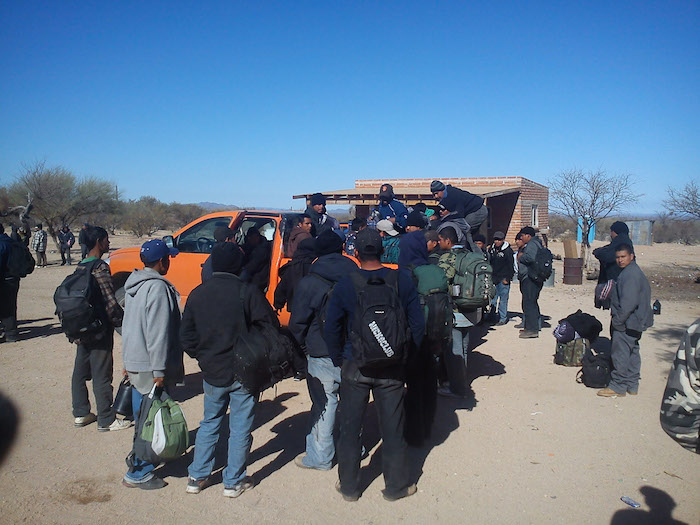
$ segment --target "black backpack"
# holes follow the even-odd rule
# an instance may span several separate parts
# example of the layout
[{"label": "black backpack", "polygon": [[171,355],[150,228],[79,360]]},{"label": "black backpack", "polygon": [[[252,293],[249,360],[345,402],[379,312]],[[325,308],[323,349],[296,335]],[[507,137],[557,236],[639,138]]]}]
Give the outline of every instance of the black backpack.
[{"label": "black backpack", "polygon": [[28,247],[21,241],[12,240],[9,244],[9,253],[6,266],[6,276],[16,278],[23,278],[32,273],[35,266],[35,261]]},{"label": "black backpack", "polygon": [[86,264],[79,264],[74,273],[66,277],[62,283],[58,286],[54,294],[55,312],[58,316],[63,331],[71,342],[77,339],[89,338],[103,331],[103,323],[98,315],[94,304],[96,295],[100,294],[98,285],[92,273],[94,267],[102,261],[98,259]]},{"label": "black backpack", "polygon": [[404,364],[407,358],[410,335],[407,319],[399,298],[398,289],[398,270],[388,270],[384,278],[372,275],[368,280],[359,272],[352,272],[351,277],[357,297],[353,323],[350,335],[353,358],[359,368],[380,369]]},{"label": "black backpack", "polygon": [[336,283],[321,276],[316,273],[310,273],[308,274],[316,278],[325,284],[328,288],[324,295],[316,316],[316,319],[318,323],[321,336],[322,338],[324,335],[328,304]]},{"label": "black backpack", "polygon": [[534,265],[532,267],[532,275],[530,275],[531,279],[539,283],[544,283],[552,275],[552,268],[553,256],[550,250],[543,247],[538,250],[535,259]]},{"label": "black backpack", "polygon": [[603,352],[596,352],[589,347],[586,349],[582,359],[582,368],[577,374],[576,378],[577,382],[582,383],[587,387],[596,388],[603,388],[607,387],[611,379],[611,372],[613,368],[612,361],[609,355]]}]

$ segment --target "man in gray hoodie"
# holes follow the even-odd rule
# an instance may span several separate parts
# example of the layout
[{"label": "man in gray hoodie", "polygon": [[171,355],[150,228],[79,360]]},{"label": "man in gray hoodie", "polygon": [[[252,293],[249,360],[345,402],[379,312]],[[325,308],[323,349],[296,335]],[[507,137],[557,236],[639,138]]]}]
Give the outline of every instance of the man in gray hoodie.
[{"label": "man in gray hoodie", "polygon": [[621,244],[616,249],[616,263],[622,270],[611,293],[612,333],[612,345],[611,356],[614,367],[608,387],[600,390],[597,395],[603,397],[624,397],[627,393],[637,396],[640,378],[641,360],[639,342],[644,331],[653,325],[653,314],[651,306],[651,294],[650,285],[645,275],[636,263],[633,248],[627,244]]},{"label": "man in gray hoodie", "polygon": [[[143,396],[148,394],[154,386],[162,388],[182,380],[184,374],[182,349],[179,340],[180,314],[178,293],[172,284],[164,278],[170,266],[170,257],[177,256],[178,250],[169,247],[161,240],[152,240],[142,244],[140,256],[145,268],[132,272],[125,284],[125,307],[122,328],[124,374],[128,376],[132,386],[132,401],[134,417],[137,421]],[[124,476],[122,483],[127,487],[148,490],[162,488],[167,484],[152,473],[157,466],[134,457],[132,466]]]},{"label": "man in gray hoodie", "polygon": [[534,278],[534,267],[538,251],[543,247],[533,227],[528,226],[521,229],[519,233],[524,244],[524,248],[517,253],[518,269],[518,276],[522,297],[523,321],[519,338],[538,338],[540,328],[540,312],[538,300],[543,284]]}]

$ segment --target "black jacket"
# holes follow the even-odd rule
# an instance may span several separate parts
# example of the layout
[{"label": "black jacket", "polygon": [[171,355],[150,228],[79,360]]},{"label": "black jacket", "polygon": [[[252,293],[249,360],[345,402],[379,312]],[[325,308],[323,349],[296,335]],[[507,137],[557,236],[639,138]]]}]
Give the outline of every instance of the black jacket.
[{"label": "black jacket", "polygon": [[593,251],[593,255],[600,261],[600,269],[598,283],[604,283],[611,279],[616,281],[622,270],[616,263],[615,254],[617,247],[623,244],[627,244],[633,248],[632,240],[626,235],[622,234],[618,234],[608,245],[598,248]]},{"label": "black jacket", "polygon": [[440,204],[448,210],[452,212],[456,212],[456,217],[461,218],[480,209],[484,202],[483,198],[471,193],[452,186],[447,184],[446,191],[446,195],[441,199]]},{"label": "black jacket", "polygon": [[[214,272],[211,279],[195,288],[189,296],[183,313],[180,334],[181,343],[184,350],[189,356],[197,359],[205,381],[214,386],[223,387],[231,385],[236,380],[245,382],[236,368],[234,356],[234,345],[244,327],[243,323],[259,325],[269,329],[277,329],[279,325],[272,309],[260,291],[255,287],[241,282],[237,276],[228,273]],[[245,287],[243,302],[243,317],[241,310],[241,286]]]},{"label": "black jacket", "polygon": [[488,253],[489,260],[493,270],[493,279],[494,283],[499,283],[505,280],[511,281],[514,274],[514,254],[512,249],[508,243],[504,242],[500,249],[493,245],[489,248]]},{"label": "black jacket", "polygon": [[311,265],[309,274],[300,281],[297,287],[289,327],[291,333],[309,356],[314,357],[328,357],[328,351],[321,332],[321,328],[318,317],[325,296],[331,286],[328,281],[335,283],[345,276],[352,272],[357,271],[358,267],[352,260],[340,254],[329,254],[319,258]]},{"label": "black jacket", "polygon": [[268,285],[269,281],[271,258],[272,243],[263,238],[259,244],[254,246],[244,244],[242,247],[244,254],[243,270],[241,272],[241,280],[255,284],[260,290],[264,290]]},{"label": "black jacket", "polygon": [[280,281],[274,293],[274,309],[281,310],[287,303],[290,313],[292,310],[295,290],[300,281],[308,274],[313,262],[316,257],[312,249],[301,243],[297,248],[294,256],[291,261],[282,266],[279,270]]}]

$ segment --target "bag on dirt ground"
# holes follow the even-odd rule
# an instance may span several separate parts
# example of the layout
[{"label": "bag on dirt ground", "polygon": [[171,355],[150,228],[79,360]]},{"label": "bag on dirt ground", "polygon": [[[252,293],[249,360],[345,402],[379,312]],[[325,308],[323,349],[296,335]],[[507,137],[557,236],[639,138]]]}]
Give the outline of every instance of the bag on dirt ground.
[{"label": "bag on dirt ground", "polygon": [[102,331],[103,324],[99,317],[93,304],[94,298],[99,292],[98,285],[92,273],[94,267],[99,263],[99,259],[86,264],[79,264],[74,273],[66,277],[56,290],[54,294],[55,312],[58,316],[63,331],[71,342],[76,339],[81,339]]},{"label": "bag on dirt ground", "polygon": [[557,343],[556,346],[554,358],[554,363],[558,365],[574,367],[574,366],[578,367],[582,366],[582,359],[586,351],[590,348],[590,344],[588,340],[584,338],[577,338],[566,343]]},{"label": "bag on dirt ground", "polygon": [[582,368],[577,374],[576,378],[577,382],[582,383],[587,387],[596,388],[603,388],[607,387],[611,379],[611,374],[613,367],[611,358],[607,353],[601,352],[597,352],[591,348],[587,348],[582,359]]},{"label": "bag on dirt ground", "polygon": [[532,269],[532,274],[528,273],[528,274],[533,281],[540,283],[544,283],[552,275],[552,268],[553,256],[550,250],[543,247],[538,249]]},{"label": "bag on dirt ground", "polygon": [[179,405],[161,388],[154,386],[150,393],[143,396],[138,419],[136,423],[135,437],[132,451],[127,458],[127,464],[131,469],[134,465],[134,457],[147,462],[155,464],[180,457],[189,446],[189,434],[186,421]]},{"label": "bag on dirt ground", "polygon": [[359,368],[378,369],[404,364],[407,356],[410,342],[410,332],[405,313],[401,304],[398,292],[398,270],[388,270],[383,278],[374,276],[368,279],[359,272],[352,273],[351,278],[356,292],[357,300],[350,336],[353,357]]},{"label": "bag on dirt ground", "polygon": [[10,248],[6,266],[7,276],[17,278],[23,278],[32,273],[35,266],[35,261],[28,247],[23,242],[14,240],[10,242]]},{"label": "bag on dirt ground", "polygon": [[484,307],[490,304],[496,293],[496,289],[492,275],[493,271],[491,266],[485,259],[484,254],[471,252],[458,252],[455,258],[455,275],[452,283],[460,286],[459,296],[454,297],[454,302],[458,308],[471,309]]},{"label": "bag on dirt ground", "polygon": [[114,398],[113,408],[116,413],[122,415],[128,419],[133,419],[132,391],[133,387],[127,377],[124,377],[119,386],[117,393]]},{"label": "bag on dirt ground", "polygon": [[446,276],[443,270],[436,265],[430,264],[416,267],[412,269],[421,303],[424,309],[426,326],[425,337],[427,343],[433,348],[435,352],[439,353],[445,344],[449,344],[452,338],[453,310],[451,298],[448,292],[448,285]]}]

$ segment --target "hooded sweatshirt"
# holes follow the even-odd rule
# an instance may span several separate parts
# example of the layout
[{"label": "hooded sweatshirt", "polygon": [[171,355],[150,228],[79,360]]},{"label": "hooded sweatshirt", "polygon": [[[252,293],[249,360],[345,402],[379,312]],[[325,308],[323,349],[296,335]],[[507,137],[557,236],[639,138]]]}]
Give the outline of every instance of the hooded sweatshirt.
[{"label": "hooded sweatshirt", "polygon": [[133,271],[125,283],[125,308],[122,326],[123,350],[123,363],[126,370],[132,372],[152,372],[154,377],[166,377],[168,381],[179,381],[184,371],[182,361],[183,353],[179,342],[180,314],[178,293],[172,284],[156,271],[150,268]]},{"label": "hooded sweatshirt", "polygon": [[[321,331],[321,324],[318,318],[324,303],[324,299],[331,286],[350,273],[358,270],[357,265],[350,259],[340,254],[334,253],[319,257],[311,266],[309,274],[300,281],[295,292],[291,318],[289,324],[289,328],[292,334],[308,355],[312,357],[328,357],[329,353]],[[350,344],[348,339],[346,346]]]},{"label": "hooded sweatshirt", "polygon": [[493,270],[493,279],[496,284],[504,280],[511,281],[514,274],[514,256],[513,251],[507,241],[505,241],[499,250],[494,243],[488,251],[489,261]]}]

